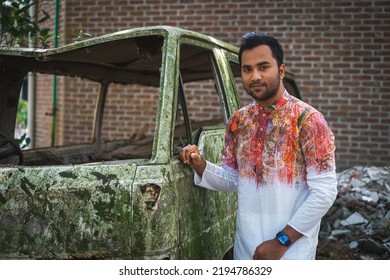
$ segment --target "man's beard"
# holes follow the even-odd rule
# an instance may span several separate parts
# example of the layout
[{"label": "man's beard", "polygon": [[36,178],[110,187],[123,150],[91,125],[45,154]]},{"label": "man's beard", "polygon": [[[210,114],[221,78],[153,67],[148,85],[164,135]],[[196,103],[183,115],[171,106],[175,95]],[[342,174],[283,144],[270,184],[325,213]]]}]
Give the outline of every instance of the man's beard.
[{"label": "man's beard", "polygon": [[271,99],[277,95],[278,93],[279,88],[280,84],[280,76],[278,73],[277,79],[276,77],[275,82],[271,88],[266,88],[266,91],[260,96],[256,95],[256,92],[251,90],[251,86],[254,84],[259,84],[265,86],[265,87],[269,85],[269,84],[262,82],[254,82],[249,84],[249,88],[250,89],[246,90],[249,95],[257,101],[265,101]]}]

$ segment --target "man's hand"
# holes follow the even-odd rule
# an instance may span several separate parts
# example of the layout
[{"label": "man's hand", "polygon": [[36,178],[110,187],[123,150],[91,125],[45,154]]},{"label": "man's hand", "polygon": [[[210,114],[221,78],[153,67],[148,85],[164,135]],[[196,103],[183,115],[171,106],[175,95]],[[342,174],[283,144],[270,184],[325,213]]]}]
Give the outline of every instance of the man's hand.
[{"label": "man's hand", "polygon": [[[257,246],[254,253],[253,258],[255,260],[279,260],[284,255],[288,248],[280,243],[275,237],[274,239],[266,241]],[[293,243],[300,239],[303,235],[289,225],[285,225],[287,226],[283,228],[283,232],[290,238],[290,242]]]},{"label": "man's hand", "polygon": [[200,154],[200,153],[197,146],[195,145],[186,145],[182,150],[179,155],[179,159],[185,164],[186,164],[195,169],[197,173],[198,173],[201,177],[206,167],[206,162]]},{"label": "man's hand", "polygon": [[281,259],[281,258],[287,250],[287,247],[280,244],[276,239],[272,239],[264,242],[257,246],[254,253],[253,258],[255,260],[277,260]]}]

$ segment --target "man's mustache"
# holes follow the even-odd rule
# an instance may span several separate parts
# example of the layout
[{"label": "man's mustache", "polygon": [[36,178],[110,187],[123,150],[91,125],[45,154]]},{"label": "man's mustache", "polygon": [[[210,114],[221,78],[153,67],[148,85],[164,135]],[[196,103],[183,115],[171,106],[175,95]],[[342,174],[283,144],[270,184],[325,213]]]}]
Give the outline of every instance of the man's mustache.
[{"label": "man's mustache", "polygon": [[255,86],[266,86],[266,83],[264,82],[253,82],[249,83],[249,85],[250,87]]}]

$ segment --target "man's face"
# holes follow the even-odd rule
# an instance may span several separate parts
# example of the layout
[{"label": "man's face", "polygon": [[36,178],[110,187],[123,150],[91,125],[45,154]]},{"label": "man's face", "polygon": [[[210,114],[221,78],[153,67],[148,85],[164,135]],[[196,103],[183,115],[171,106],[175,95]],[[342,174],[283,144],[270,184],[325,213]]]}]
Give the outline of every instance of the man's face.
[{"label": "man's face", "polygon": [[283,82],[285,68],[284,63],[278,68],[276,59],[272,55],[271,49],[266,45],[261,45],[252,49],[246,50],[242,53],[242,65],[241,69],[242,81],[245,91],[255,99],[259,104],[264,105],[264,104],[269,105],[277,99],[283,92]]}]

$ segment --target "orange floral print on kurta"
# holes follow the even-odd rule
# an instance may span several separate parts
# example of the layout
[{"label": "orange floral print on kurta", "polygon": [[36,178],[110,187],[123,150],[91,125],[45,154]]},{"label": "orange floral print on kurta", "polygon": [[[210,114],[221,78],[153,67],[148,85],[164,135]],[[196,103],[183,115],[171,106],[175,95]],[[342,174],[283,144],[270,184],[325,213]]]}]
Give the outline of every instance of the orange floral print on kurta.
[{"label": "orange floral print on kurta", "polygon": [[276,102],[267,108],[262,108],[254,102],[240,109],[233,114],[227,126],[225,140],[225,151],[221,163],[233,169],[238,169],[240,177],[249,180],[254,180],[258,186],[269,185],[276,180],[291,186],[297,186],[301,183],[306,181],[306,168],[313,168],[319,173],[334,169],[334,136],[328,127],[322,114],[309,105],[290,95],[285,91],[282,97]]}]

